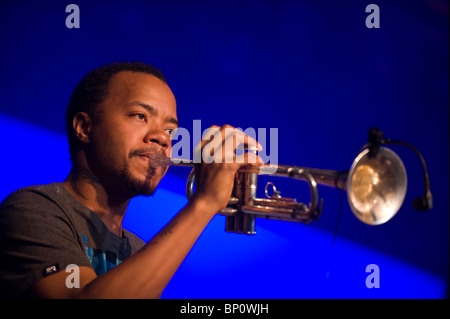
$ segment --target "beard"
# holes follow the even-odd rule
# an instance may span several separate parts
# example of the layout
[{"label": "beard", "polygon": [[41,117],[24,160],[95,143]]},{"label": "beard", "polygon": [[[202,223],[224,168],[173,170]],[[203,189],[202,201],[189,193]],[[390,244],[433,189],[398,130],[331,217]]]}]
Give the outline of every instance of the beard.
[{"label": "beard", "polygon": [[[148,156],[152,154],[157,154],[157,156],[165,156],[160,147],[150,146],[133,150],[124,158],[119,156],[109,149],[109,145],[103,145],[103,148],[95,152],[99,157],[89,165],[95,174],[93,174],[90,170],[80,167],[76,170],[91,184],[99,183],[108,193],[115,194],[120,197],[124,195],[128,197],[143,196],[150,196],[154,194],[157,186],[167,170],[167,167],[161,167],[149,161],[147,165],[143,164],[142,160],[134,160],[142,156]],[[98,163],[108,163],[101,165],[95,165]],[[123,193],[125,190],[128,194]]]},{"label": "beard", "polygon": [[[167,170],[167,167],[162,167],[162,171],[158,171],[158,167],[155,167],[149,163],[144,179],[136,177],[131,174],[130,169],[127,167],[122,168],[118,173],[119,178],[127,189],[136,196],[141,195],[145,196],[149,196],[153,195],[159,182],[164,175]],[[150,147],[151,148],[139,149],[134,151],[129,154],[129,159],[135,156],[139,156],[144,153],[155,151],[155,149]]]},{"label": "beard", "polygon": [[145,180],[139,179],[135,177],[130,173],[128,169],[124,169],[119,172],[119,177],[122,181],[127,190],[134,194],[136,196],[141,195],[148,196],[153,195],[156,189],[156,185],[153,185],[151,178],[155,175],[155,171],[153,168],[149,168]]}]

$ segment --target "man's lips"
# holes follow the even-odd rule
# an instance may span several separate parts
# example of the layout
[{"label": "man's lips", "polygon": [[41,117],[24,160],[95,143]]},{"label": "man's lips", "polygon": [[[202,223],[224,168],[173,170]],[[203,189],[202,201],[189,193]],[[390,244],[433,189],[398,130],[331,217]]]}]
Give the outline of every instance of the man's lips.
[{"label": "man's lips", "polygon": [[142,154],[140,155],[136,155],[136,157],[137,157],[143,161],[148,164],[150,164],[149,161],[150,155],[146,154]]}]

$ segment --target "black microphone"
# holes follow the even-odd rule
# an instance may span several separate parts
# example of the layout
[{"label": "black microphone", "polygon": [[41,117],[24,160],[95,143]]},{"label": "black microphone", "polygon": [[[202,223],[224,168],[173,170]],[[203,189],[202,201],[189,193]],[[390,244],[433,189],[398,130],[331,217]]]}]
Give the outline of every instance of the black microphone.
[{"label": "black microphone", "polygon": [[369,157],[374,157],[378,152],[380,145],[387,144],[393,144],[402,145],[407,147],[411,149],[419,158],[423,168],[424,176],[423,174],[424,186],[424,195],[413,200],[413,205],[414,209],[418,211],[422,211],[431,210],[433,207],[433,197],[431,192],[429,178],[427,169],[425,161],[423,157],[419,151],[412,145],[406,142],[401,141],[397,141],[383,138],[384,133],[377,128],[371,128],[369,131],[368,143],[369,153]]},{"label": "black microphone", "polygon": [[424,196],[416,198],[413,202],[413,207],[418,211],[424,211],[432,209],[433,205],[433,199],[432,195],[430,191],[427,191]]},{"label": "black microphone", "polygon": [[369,130],[368,137],[368,144],[369,152],[368,154],[369,158],[375,158],[378,153],[380,146],[383,142],[383,138],[384,132],[379,130],[378,128],[372,128]]},{"label": "black microphone", "polygon": [[423,196],[421,197],[416,198],[413,202],[413,206],[416,210],[421,211],[431,210],[433,206],[433,196],[432,196],[430,188],[430,184],[428,174],[424,160],[420,153],[416,149],[415,153],[416,152],[421,160],[424,172],[424,184],[425,192]]}]

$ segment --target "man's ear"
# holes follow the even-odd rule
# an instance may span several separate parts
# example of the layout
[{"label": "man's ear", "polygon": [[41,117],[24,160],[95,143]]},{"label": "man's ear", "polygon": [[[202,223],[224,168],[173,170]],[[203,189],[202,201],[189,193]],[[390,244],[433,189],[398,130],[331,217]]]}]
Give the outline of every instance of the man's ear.
[{"label": "man's ear", "polygon": [[84,112],[80,112],[75,115],[75,116],[73,120],[73,124],[74,132],[79,141],[83,142],[84,143],[89,143],[90,139],[91,125],[92,121],[88,114]]}]

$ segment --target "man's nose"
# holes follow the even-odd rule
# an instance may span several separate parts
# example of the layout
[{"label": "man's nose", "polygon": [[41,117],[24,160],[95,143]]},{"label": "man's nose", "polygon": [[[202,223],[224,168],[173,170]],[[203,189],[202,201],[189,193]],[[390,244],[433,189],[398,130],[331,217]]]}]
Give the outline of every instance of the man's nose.
[{"label": "man's nose", "polygon": [[150,130],[146,136],[145,141],[147,143],[155,143],[159,145],[164,149],[167,149],[171,144],[170,136],[169,133],[162,129],[157,128],[153,128],[155,129]]}]

